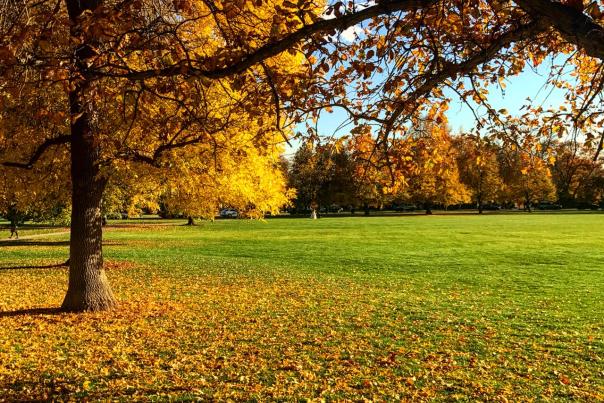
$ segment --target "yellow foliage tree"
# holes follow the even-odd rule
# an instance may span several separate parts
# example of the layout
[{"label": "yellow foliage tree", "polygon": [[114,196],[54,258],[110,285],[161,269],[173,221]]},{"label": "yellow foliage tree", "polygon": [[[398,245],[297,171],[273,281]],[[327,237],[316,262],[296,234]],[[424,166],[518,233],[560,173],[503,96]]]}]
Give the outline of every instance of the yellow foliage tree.
[{"label": "yellow foliage tree", "polygon": [[446,207],[450,205],[468,202],[470,200],[468,190],[460,180],[456,157],[457,157],[448,128],[444,125],[437,125],[429,122],[423,124],[408,140],[411,144],[411,149],[413,154],[414,168],[410,174],[408,181],[409,186],[406,192],[411,200],[424,206],[427,214],[431,214],[432,205],[438,204]]},{"label": "yellow foliage tree", "polygon": [[[72,228],[69,289],[62,308],[69,310],[97,310],[113,307],[114,299],[102,268],[100,204],[109,175],[126,164],[142,163],[170,169],[172,150],[196,144],[213,144],[218,154],[224,151],[221,134],[234,120],[257,121],[262,128],[270,120],[281,128],[286,120],[282,99],[286,99],[290,111],[303,112],[294,119],[302,120],[306,113],[317,114],[325,108],[342,107],[356,123],[380,125],[378,147],[393,143],[390,135],[405,132],[405,122],[424,113],[435,119],[440,114],[431,112],[450,101],[440,87],[449,86],[465,100],[473,100],[486,106],[492,119],[497,119],[486,99],[490,83],[506,84],[504,78],[520,73],[527,63],[538,65],[548,55],[567,54],[580,82],[579,91],[568,91],[572,114],[557,113],[556,120],[584,127],[601,127],[604,114],[597,101],[604,79],[600,63],[604,60],[604,30],[601,4],[594,2],[587,8],[550,0],[485,1],[437,0],[395,0],[371,2],[363,8],[352,3],[276,0],[249,1],[159,0],[28,0],[6,2],[0,13],[0,105],[14,112],[33,107],[46,117],[44,126],[38,128],[23,121],[1,153],[5,167],[30,168],[48,151],[69,145],[72,193]],[[365,23],[352,43],[343,39],[342,30]],[[268,145],[263,132],[252,140],[261,150]],[[3,116],[2,126],[15,124],[18,118]],[[266,119],[266,109],[273,108],[276,119]],[[310,73],[316,80],[300,83]],[[304,53],[308,62],[298,69]],[[562,78],[558,84],[569,89]],[[534,107],[529,113],[541,113]]]},{"label": "yellow foliage tree", "polygon": [[[129,210],[163,193],[168,203],[192,216],[212,216],[220,204],[228,204],[255,218],[277,209],[287,202],[289,195],[277,161],[287,134],[288,117],[281,110],[281,98],[292,94],[294,85],[305,73],[304,59],[296,46],[289,53],[276,52],[243,69],[227,73],[221,70],[265,38],[278,37],[309,22],[320,8],[307,6],[303,13],[279,13],[289,2],[269,1],[256,4],[227,2],[214,5],[201,1],[147,1],[121,2],[94,0],[56,2],[25,2],[26,18],[19,8],[9,7],[1,13],[0,30],[8,42],[0,44],[0,103],[3,108],[0,119],[3,169],[17,179],[19,167],[30,176],[42,175],[37,183],[29,179],[14,181],[33,190],[34,186],[51,188],[51,182],[42,180],[51,167],[70,167],[72,205],[69,285],[62,309],[72,311],[109,309],[116,303],[103,268],[101,236],[101,208],[105,197],[107,207],[121,199]],[[217,73],[199,74],[200,68]],[[68,184],[64,175],[60,187]]]},{"label": "yellow foliage tree", "polygon": [[466,186],[471,193],[472,199],[478,208],[479,214],[483,212],[484,203],[494,201],[501,193],[503,189],[503,182],[499,170],[499,165],[497,157],[497,148],[486,139],[478,135],[463,135],[454,139],[454,144],[457,154],[457,163],[462,183]]}]

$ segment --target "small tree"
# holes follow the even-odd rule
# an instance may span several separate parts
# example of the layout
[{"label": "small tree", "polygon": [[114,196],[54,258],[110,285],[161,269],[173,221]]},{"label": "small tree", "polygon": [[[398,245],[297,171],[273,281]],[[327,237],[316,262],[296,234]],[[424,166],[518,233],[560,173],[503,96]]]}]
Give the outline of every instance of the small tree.
[{"label": "small tree", "polygon": [[456,152],[448,129],[444,126],[428,125],[422,130],[418,131],[411,137],[414,168],[408,180],[409,187],[407,191],[411,200],[424,206],[427,215],[432,213],[431,207],[438,203],[446,207],[453,204],[463,203],[469,201],[469,192],[461,181],[457,165]]},{"label": "small tree", "polygon": [[496,146],[478,135],[462,135],[454,139],[453,143],[457,154],[457,164],[461,181],[471,193],[472,200],[478,208],[479,214],[483,214],[483,207],[485,202],[491,202],[500,197],[503,186],[503,182],[500,176],[497,155],[497,150]]},{"label": "small tree", "polygon": [[552,167],[552,178],[556,186],[557,191],[557,195],[559,202],[568,207],[574,207],[579,203],[592,203],[597,202],[601,199],[600,194],[600,186],[602,174],[602,161],[598,160],[596,153],[597,149],[584,143],[582,144],[575,141],[565,141],[558,144],[555,148],[555,162]]},{"label": "small tree", "polygon": [[556,195],[556,189],[551,176],[550,170],[546,163],[535,149],[527,145],[524,149],[513,147],[505,147],[502,151],[500,158],[501,170],[509,199],[520,201],[528,212],[532,212],[532,205],[541,201],[555,199]]}]

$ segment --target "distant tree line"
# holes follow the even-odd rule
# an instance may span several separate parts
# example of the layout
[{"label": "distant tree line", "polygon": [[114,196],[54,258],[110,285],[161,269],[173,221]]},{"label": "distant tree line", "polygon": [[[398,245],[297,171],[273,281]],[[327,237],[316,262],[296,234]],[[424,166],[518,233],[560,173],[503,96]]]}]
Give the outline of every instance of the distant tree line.
[{"label": "distant tree line", "polygon": [[[453,135],[446,126],[419,120],[404,138],[395,139],[386,144],[380,143],[367,127],[359,126],[348,136],[328,141],[304,142],[290,159],[282,158],[274,163],[275,167],[248,167],[238,175],[224,174],[211,190],[193,197],[188,193],[181,193],[175,181],[131,180],[126,177],[115,177],[108,183],[101,207],[104,219],[116,219],[147,213],[158,213],[163,217],[189,217],[191,224],[195,217],[213,217],[220,207],[236,207],[241,217],[252,217],[278,211],[276,206],[285,204],[290,200],[289,210],[294,213],[351,211],[369,214],[370,210],[393,209],[401,211],[423,208],[429,214],[434,209],[476,208],[481,214],[484,210],[516,207],[530,211],[535,208],[598,208],[604,205],[604,168],[599,155],[601,142],[582,142],[550,136],[534,136],[521,130],[492,134],[461,133]],[[42,178],[43,184],[34,184],[28,176],[5,176],[0,171],[0,215],[13,224],[19,224],[26,220],[42,221],[68,225],[71,208],[68,190],[59,185],[61,172],[51,172]],[[244,203],[230,196],[244,188],[254,189],[260,184],[265,191],[256,195],[255,203]],[[295,189],[295,193],[287,189],[284,197],[276,197],[284,188]]]},{"label": "distant tree line", "polygon": [[481,213],[486,209],[510,208],[515,207],[530,211],[535,208],[597,208],[604,203],[604,169],[598,157],[597,145],[555,138],[536,142],[532,136],[525,135],[503,140],[498,136],[463,133],[452,135],[449,130],[435,125],[424,124],[409,133],[405,138],[394,141],[382,148],[369,133],[358,130],[350,136],[331,141],[303,143],[286,165],[288,185],[297,191],[291,210],[296,213],[307,213],[314,209],[318,211],[362,211],[367,215],[371,209],[394,209],[398,210],[425,209],[428,214],[435,208],[475,208]]}]

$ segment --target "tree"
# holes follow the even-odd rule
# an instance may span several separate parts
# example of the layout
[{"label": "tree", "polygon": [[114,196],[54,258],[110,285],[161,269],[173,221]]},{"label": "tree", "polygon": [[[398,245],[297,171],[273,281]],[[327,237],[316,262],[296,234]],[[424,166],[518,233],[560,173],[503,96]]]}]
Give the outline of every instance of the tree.
[{"label": "tree", "polygon": [[345,138],[328,142],[323,144],[303,143],[294,155],[288,174],[290,186],[296,189],[295,207],[299,211],[323,206],[327,208],[334,204],[341,205],[350,205],[355,202],[354,185],[354,168],[352,158],[345,143]]},{"label": "tree", "polygon": [[[45,101],[42,110],[53,124],[36,131],[23,129],[3,154],[4,166],[26,169],[36,164],[48,150],[69,146],[72,192],[72,233],[70,251],[70,285],[63,307],[69,310],[106,309],[115,303],[102,268],[100,204],[113,164],[137,163],[169,168],[173,150],[197,143],[213,144],[220,150],[216,135],[235,119],[256,120],[267,99],[273,100],[276,126],[284,125],[283,99],[288,110],[314,114],[327,107],[343,107],[354,120],[379,124],[382,139],[402,131],[409,118],[430,109],[435,102],[446,105],[447,99],[439,87],[446,84],[466,99],[474,99],[486,105],[486,84],[519,73],[528,60],[537,65],[547,54],[570,54],[574,44],[580,50],[569,57],[578,71],[576,90],[568,92],[573,115],[566,120],[581,126],[601,125],[602,112],[593,94],[599,94],[604,80],[599,65],[604,56],[604,29],[598,3],[588,11],[548,0],[485,1],[383,0],[364,8],[338,2],[328,6],[305,1],[218,2],[195,0],[172,1],[62,0],[23,1],[6,3],[0,16],[0,86],[3,104],[17,104],[17,110],[32,105],[37,98]],[[344,43],[337,32],[364,22],[367,34],[350,44]],[[301,85],[300,80],[311,73],[317,80]],[[304,53],[308,59],[304,69],[297,69]],[[472,88],[466,88],[462,75],[471,78]],[[264,145],[260,134],[254,144]],[[324,10],[332,19],[321,19]]]},{"label": "tree", "polygon": [[157,183],[149,178],[145,177],[139,177],[138,174],[132,175],[121,175],[113,174],[109,179],[103,197],[101,207],[101,213],[105,218],[108,216],[120,216],[125,213],[129,216],[135,216],[139,215],[144,211],[156,212],[159,208],[158,199],[160,190]]},{"label": "tree", "polygon": [[69,192],[66,192],[64,187],[68,179],[68,174],[63,167],[52,164],[52,160],[63,157],[59,155],[48,156],[33,170],[15,172],[11,169],[0,166],[0,215],[6,218],[13,224],[20,224],[26,220],[56,220],[69,206]]},{"label": "tree", "polygon": [[[198,191],[195,172],[208,176],[209,166],[218,177],[221,170],[237,164],[261,168],[255,178],[256,188],[230,186],[241,193],[235,203],[246,205],[250,210],[274,208],[271,201],[251,197],[253,188],[258,193],[267,190],[266,168],[274,155],[276,133],[281,136],[281,122],[275,122],[273,106],[266,107],[264,99],[277,98],[288,86],[275,87],[274,81],[294,81],[301,62],[299,54],[283,54],[239,74],[222,74],[194,79],[184,64],[174,71],[167,67],[194,57],[204,59],[205,67],[217,70],[225,62],[221,40],[216,39],[217,30],[226,26],[225,11],[213,15],[204,3],[78,1],[26,3],[24,9],[16,6],[3,10],[1,27],[6,42],[0,47],[2,104],[6,106],[1,126],[11,128],[2,134],[4,167],[29,169],[42,162],[41,158],[57,152],[65,154],[53,164],[71,166],[72,198],[69,287],[63,305],[64,310],[100,310],[113,307],[115,301],[103,269],[101,238],[101,205],[105,191],[112,178],[141,171],[139,178],[156,175],[156,183],[173,183],[174,176],[186,170],[188,183],[181,177],[179,194]],[[276,3],[267,3],[256,11],[261,18],[250,33],[270,31]],[[45,117],[35,121],[16,118],[22,109]],[[238,36],[226,34],[223,40],[235,45]],[[251,28],[234,17],[227,24]],[[231,57],[242,50],[235,46]],[[142,75],[131,76],[136,68]],[[251,12],[240,18],[253,18]],[[278,25],[275,32],[286,28]]]},{"label": "tree", "polygon": [[500,157],[501,170],[504,182],[506,185],[509,198],[522,203],[524,207],[528,212],[532,212],[532,205],[541,201],[548,201],[553,199],[556,193],[556,189],[552,181],[551,174],[546,162],[542,157],[541,151],[542,149],[538,142],[536,145],[523,143],[520,147],[514,145],[503,148]]},{"label": "tree", "polygon": [[459,177],[456,156],[456,151],[453,146],[449,131],[446,127],[428,123],[424,123],[411,137],[413,158],[415,166],[408,179],[409,188],[405,191],[411,200],[424,206],[427,215],[432,213],[431,207],[437,204],[446,206],[465,202],[469,200],[469,194]]},{"label": "tree", "polygon": [[322,191],[321,199],[326,207],[333,206],[352,206],[356,204],[355,186],[354,177],[354,161],[346,142],[346,138],[342,138],[338,140],[333,141],[329,150],[329,154],[332,164],[332,175],[325,185]]},{"label": "tree", "polygon": [[579,206],[591,207],[595,205],[602,207],[604,199],[604,170],[600,164],[587,179],[585,182],[585,186],[581,188],[580,192],[578,194]]},{"label": "tree", "polygon": [[318,152],[314,144],[306,142],[299,147],[294,156],[289,171],[289,185],[296,190],[296,195],[294,203],[297,211],[304,211],[310,209],[315,209],[319,204],[319,195],[324,184],[330,174],[329,160],[322,158],[324,156]]},{"label": "tree", "polygon": [[407,177],[413,168],[413,158],[410,143],[401,139],[392,139],[388,142],[379,143],[380,139],[375,137],[371,131],[371,126],[363,125],[352,130],[349,146],[355,172],[354,179],[354,187],[357,198],[363,206],[366,215],[369,215],[369,207],[373,205],[380,208],[403,190],[407,185]]},{"label": "tree", "polygon": [[[175,166],[168,172],[169,176],[162,180],[162,200],[168,210],[190,217],[199,217],[212,220],[221,206],[227,206],[238,209],[240,216],[252,218],[262,218],[267,213],[277,213],[280,208],[288,205],[294,193],[287,188],[285,175],[280,166],[281,162],[279,158],[283,148],[275,146],[264,150],[259,150],[253,146],[250,137],[256,136],[256,131],[233,128],[229,129],[238,137],[243,148],[234,150],[235,154],[223,153],[212,158],[213,150],[209,147],[198,146],[183,153],[183,158],[176,159]],[[204,158],[191,158],[191,151],[198,157],[205,153],[209,154]],[[245,158],[238,154],[245,153]]]},{"label": "tree", "polygon": [[462,135],[454,139],[454,146],[457,152],[457,164],[461,181],[471,193],[473,201],[478,208],[479,214],[483,214],[483,207],[485,202],[492,202],[498,198],[503,187],[503,183],[499,173],[499,166],[497,158],[497,147],[488,140],[478,135]]},{"label": "tree", "polygon": [[568,207],[574,207],[578,204],[592,203],[600,200],[599,192],[601,192],[599,184],[601,182],[598,178],[602,177],[602,163],[598,159],[594,149],[587,144],[580,144],[575,141],[562,141],[555,148],[555,162],[552,168],[552,178],[556,186],[558,201]]}]

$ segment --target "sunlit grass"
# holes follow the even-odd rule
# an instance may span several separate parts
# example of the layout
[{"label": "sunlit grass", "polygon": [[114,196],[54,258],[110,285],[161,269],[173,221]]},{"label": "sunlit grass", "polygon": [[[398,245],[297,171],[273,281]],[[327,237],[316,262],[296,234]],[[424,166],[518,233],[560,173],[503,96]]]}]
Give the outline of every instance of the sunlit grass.
[{"label": "sunlit grass", "polygon": [[[42,311],[24,313],[14,311],[59,306],[66,287],[66,269],[0,269],[0,314],[0,394],[8,398],[90,397],[138,397],[225,398],[260,400],[289,398],[486,400],[569,399],[595,400],[604,398],[604,214],[516,214],[476,216],[469,215],[304,219],[274,219],[263,222],[224,220],[187,228],[182,220],[155,227],[153,219],[141,225],[126,222],[105,229],[107,270],[121,305],[114,313],[71,315]],[[53,265],[67,258],[67,234],[0,245],[0,266]]]}]

